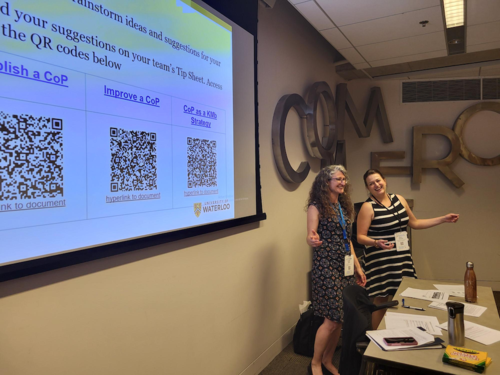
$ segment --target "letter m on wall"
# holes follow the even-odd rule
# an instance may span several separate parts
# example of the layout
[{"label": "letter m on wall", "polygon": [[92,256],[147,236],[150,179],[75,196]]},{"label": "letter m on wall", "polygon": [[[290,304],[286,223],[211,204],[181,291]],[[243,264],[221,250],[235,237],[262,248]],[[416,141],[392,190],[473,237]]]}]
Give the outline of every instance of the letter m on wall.
[{"label": "letter m on wall", "polygon": [[372,87],[367,110],[364,119],[354,103],[347,89],[347,84],[341,83],[337,85],[336,92],[337,118],[338,139],[344,139],[345,119],[346,111],[355,129],[359,138],[366,138],[370,136],[375,118],[379,126],[383,142],[388,143],[393,142],[393,139],[383,99],[380,87]]}]

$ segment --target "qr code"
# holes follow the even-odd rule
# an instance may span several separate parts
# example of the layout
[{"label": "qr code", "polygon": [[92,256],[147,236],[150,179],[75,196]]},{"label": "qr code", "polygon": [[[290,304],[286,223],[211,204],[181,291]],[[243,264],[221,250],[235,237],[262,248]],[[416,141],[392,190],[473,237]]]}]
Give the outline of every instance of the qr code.
[{"label": "qr code", "polygon": [[63,197],[63,119],[39,116],[39,117],[27,114],[10,114],[0,110],[0,200],[34,199]]},{"label": "qr code", "polygon": [[207,187],[217,187],[217,165],[216,140],[211,140],[187,137],[187,166],[188,188]]},{"label": "qr code", "polygon": [[111,192],[153,190],[157,189],[157,154],[156,143],[157,137],[156,133],[142,131],[128,130],[117,128],[110,128],[111,176],[110,188]]}]

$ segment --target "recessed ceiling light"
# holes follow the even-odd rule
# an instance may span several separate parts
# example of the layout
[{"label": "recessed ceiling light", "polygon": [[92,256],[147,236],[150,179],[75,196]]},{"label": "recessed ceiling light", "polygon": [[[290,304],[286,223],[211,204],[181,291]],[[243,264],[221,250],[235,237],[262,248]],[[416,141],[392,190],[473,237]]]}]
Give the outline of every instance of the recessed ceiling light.
[{"label": "recessed ceiling light", "polygon": [[445,14],[446,26],[448,28],[456,27],[464,25],[464,0],[443,0]]},{"label": "recessed ceiling light", "polygon": [[461,39],[452,39],[448,41],[448,44],[460,44],[462,42]]}]

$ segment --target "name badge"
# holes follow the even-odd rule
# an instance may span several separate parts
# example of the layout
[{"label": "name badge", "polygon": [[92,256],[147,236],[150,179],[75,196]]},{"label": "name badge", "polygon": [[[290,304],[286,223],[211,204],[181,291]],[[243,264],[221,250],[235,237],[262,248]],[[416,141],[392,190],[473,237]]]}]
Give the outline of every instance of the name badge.
[{"label": "name badge", "polygon": [[353,256],[351,255],[346,255],[345,257],[344,276],[350,276],[354,275],[354,263]]},{"label": "name badge", "polygon": [[395,234],[395,236],[396,248],[398,252],[401,251],[409,250],[410,248],[409,246],[407,232],[405,231],[403,232],[399,232]]}]

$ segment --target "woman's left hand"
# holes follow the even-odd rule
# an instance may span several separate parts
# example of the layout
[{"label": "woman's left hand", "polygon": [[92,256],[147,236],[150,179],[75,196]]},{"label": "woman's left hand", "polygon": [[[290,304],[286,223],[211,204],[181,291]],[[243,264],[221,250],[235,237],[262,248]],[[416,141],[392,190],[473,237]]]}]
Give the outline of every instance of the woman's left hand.
[{"label": "woman's left hand", "polygon": [[457,222],[459,218],[459,214],[457,214],[449,213],[443,217],[443,222],[446,223],[455,223]]},{"label": "woman's left hand", "polygon": [[364,287],[366,284],[366,277],[365,275],[361,269],[357,269],[356,272],[356,283],[360,286]]}]

